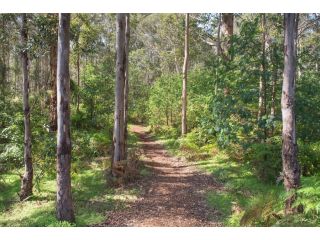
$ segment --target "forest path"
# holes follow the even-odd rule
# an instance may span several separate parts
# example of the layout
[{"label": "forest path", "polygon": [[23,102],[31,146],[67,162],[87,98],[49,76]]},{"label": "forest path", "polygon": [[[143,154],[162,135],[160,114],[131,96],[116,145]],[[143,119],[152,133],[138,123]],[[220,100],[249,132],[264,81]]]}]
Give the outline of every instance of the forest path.
[{"label": "forest path", "polygon": [[211,176],[198,170],[194,163],[184,160],[186,159],[170,156],[167,152],[162,144],[151,137],[146,128],[138,125],[133,125],[130,130],[137,134],[140,140],[139,144],[144,153],[143,163],[151,172],[150,176],[145,177],[133,184],[140,189],[141,194],[138,200],[135,201],[122,210],[118,210],[106,213],[108,217],[105,223],[99,226],[136,226],[147,227],[152,226],[175,227],[208,226],[222,226],[218,220],[219,216],[219,212],[211,208],[206,205],[205,193],[209,190],[215,190],[219,188]]}]

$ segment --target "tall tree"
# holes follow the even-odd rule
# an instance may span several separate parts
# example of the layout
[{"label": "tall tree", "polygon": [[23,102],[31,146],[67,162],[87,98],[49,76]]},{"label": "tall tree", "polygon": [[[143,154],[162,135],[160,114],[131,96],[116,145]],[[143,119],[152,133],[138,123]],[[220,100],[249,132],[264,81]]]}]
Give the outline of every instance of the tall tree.
[{"label": "tall tree", "polygon": [[55,23],[55,18],[58,18],[57,14],[48,14],[48,18],[49,17],[53,18],[53,21],[54,25],[52,31],[52,38],[50,42],[50,83],[51,87],[50,104],[50,131],[56,132],[57,128],[57,90],[56,86],[57,76],[57,26]]},{"label": "tall tree", "polygon": [[182,125],[181,134],[184,135],[187,133],[187,86],[188,68],[189,48],[189,15],[187,12],[185,15],[185,40],[184,55],[183,74],[182,94],[182,120],[181,127]]},{"label": "tall tree", "polygon": [[282,142],[283,140],[282,150],[283,172],[285,189],[289,192],[293,191],[286,200],[285,213],[289,214],[295,211],[293,204],[296,198],[295,190],[300,186],[300,169],[297,157],[297,141],[296,137],[295,114],[294,108],[295,106],[295,89],[296,67],[296,46],[295,42],[297,35],[298,14],[284,14],[285,36],[284,47],[285,51],[284,58],[284,77],[283,81],[281,103],[283,127],[282,134]]},{"label": "tall tree", "polygon": [[[267,76],[267,68],[266,49],[266,45],[267,47],[266,40],[266,15],[264,12],[261,17],[262,38],[262,46],[261,67],[261,74],[259,82],[259,97],[258,116],[258,120],[261,120],[262,118],[266,113],[266,96]],[[262,141],[264,142],[266,140],[267,134],[267,130],[265,126],[263,128],[263,137]]]},{"label": "tall tree", "polygon": [[33,179],[33,167],[31,153],[31,134],[30,117],[29,94],[29,76],[28,68],[29,70],[28,61],[27,43],[28,39],[27,18],[26,14],[22,14],[21,17],[21,32],[20,30],[22,48],[21,53],[21,58],[23,74],[23,101],[24,123],[24,160],[25,170],[24,174],[22,178],[21,189],[19,194],[20,200],[24,200],[32,195]]},{"label": "tall tree", "polygon": [[114,167],[116,166],[117,162],[125,159],[124,142],[125,141],[124,136],[124,98],[125,76],[126,68],[125,64],[126,52],[125,42],[126,22],[126,14],[122,13],[118,13],[116,21],[116,75],[115,98],[114,124],[113,140],[114,148],[112,166],[112,176],[117,176],[116,171],[114,171]]},{"label": "tall tree", "polygon": [[124,142],[125,160],[127,157],[127,147],[128,127],[128,107],[129,87],[129,50],[130,30],[130,14],[126,14],[126,21],[125,40],[125,77],[124,96]]},{"label": "tall tree", "polygon": [[259,83],[259,102],[258,115],[258,119],[262,119],[261,118],[266,112],[266,86],[266,17],[265,13],[263,13],[261,18],[262,36],[262,51],[261,68],[262,72]]},{"label": "tall tree", "polygon": [[58,45],[57,79],[57,117],[58,121],[57,142],[57,218],[61,221],[75,222],[75,218],[71,190],[71,178],[70,174],[71,164],[71,148],[70,125],[70,87],[69,64],[70,38],[70,14],[67,13],[59,14]]}]

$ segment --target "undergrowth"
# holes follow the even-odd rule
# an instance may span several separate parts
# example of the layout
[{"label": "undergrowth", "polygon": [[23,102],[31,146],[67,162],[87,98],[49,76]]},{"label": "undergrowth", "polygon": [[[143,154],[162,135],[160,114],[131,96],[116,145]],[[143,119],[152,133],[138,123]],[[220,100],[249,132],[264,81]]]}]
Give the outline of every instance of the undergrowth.
[{"label": "undergrowth", "polygon": [[[206,193],[207,202],[212,209],[218,210],[220,221],[226,226],[320,226],[320,176],[304,176],[301,181],[302,185],[298,192],[297,205],[301,204],[305,207],[303,214],[298,214],[290,216],[285,216],[283,211],[286,194],[282,182],[277,181],[276,177],[269,177],[268,181],[264,181],[257,173],[257,168],[254,167],[251,162],[244,159],[239,159],[234,152],[231,152],[227,149],[221,150],[214,141],[203,145],[198,143],[192,132],[184,138],[172,138],[163,136],[157,137],[165,146],[171,154],[186,158],[186,160],[195,162],[200,169],[209,173],[219,182],[223,185],[222,190],[216,191],[211,191]],[[254,153],[250,153],[252,157]]]},{"label": "undergrowth", "polygon": [[[101,223],[106,219],[109,210],[115,210],[125,208],[130,202],[135,201],[139,193],[137,189],[133,188],[129,190],[119,189],[111,187],[106,181],[106,170],[110,165],[110,159],[106,147],[109,141],[100,134],[94,133],[88,141],[88,146],[89,150],[83,149],[84,144],[80,142],[85,140],[80,132],[76,134],[82,138],[76,139],[73,151],[72,184],[72,192],[74,204],[76,220],[75,224],[57,221],[55,214],[56,182],[54,174],[49,173],[43,174],[41,169],[35,169],[35,173],[40,176],[35,183],[32,197],[23,202],[19,201],[18,193],[20,189],[20,179],[19,175],[22,171],[12,171],[1,175],[0,188],[0,226],[13,226],[17,227],[22,226],[26,227],[45,226],[57,227],[78,226],[89,226]],[[138,140],[137,136],[129,132],[128,143],[129,148],[135,148]],[[94,150],[93,154],[84,158],[80,153]],[[148,174],[147,170],[142,168],[140,175]]]}]

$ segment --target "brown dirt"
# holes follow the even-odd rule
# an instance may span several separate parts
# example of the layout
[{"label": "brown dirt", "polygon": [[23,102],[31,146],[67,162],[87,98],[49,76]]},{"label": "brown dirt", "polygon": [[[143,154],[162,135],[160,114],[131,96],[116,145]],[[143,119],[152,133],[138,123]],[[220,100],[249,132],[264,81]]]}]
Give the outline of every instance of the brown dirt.
[{"label": "brown dirt", "polygon": [[143,163],[151,172],[150,176],[145,177],[133,184],[140,189],[141,194],[140,198],[129,205],[125,209],[112,211],[107,213],[108,218],[105,223],[99,226],[137,226],[146,227],[159,226],[164,227],[221,226],[219,220],[219,213],[217,210],[210,208],[206,205],[205,194],[208,190],[213,190],[219,187],[212,177],[198,170],[191,161],[189,162],[182,158],[174,157],[169,155],[161,143],[152,139],[143,126],[133,125],[132,130],[140,137],[140,145],[144,155]]}]

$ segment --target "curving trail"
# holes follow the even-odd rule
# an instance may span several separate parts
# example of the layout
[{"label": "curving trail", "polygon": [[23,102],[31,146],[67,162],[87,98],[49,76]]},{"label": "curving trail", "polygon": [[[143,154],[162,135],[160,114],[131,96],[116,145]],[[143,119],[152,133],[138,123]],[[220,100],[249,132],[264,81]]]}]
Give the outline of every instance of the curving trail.
[{"label": "curving trail", "polygon": [[220,226],[218,211],[208,207],[206,203],[204,194],[210,189],[218,189],[219,187],[214,181],[212,177],[198,170],[193,163],[180,158],[170,156],[167,152],[162,144],[152,139],[143,126],[134,125],[131,130],[139,136],[141,149],[143,150],[144,156],[143,162],[152,172],[151,176],[145,177],[134,184],[141,189],[142,194],[140,198],[132,203],[126,209],[108,212],[106,222],[98,226],[136,226],[147,227],[158,226],[165,227]]}]

